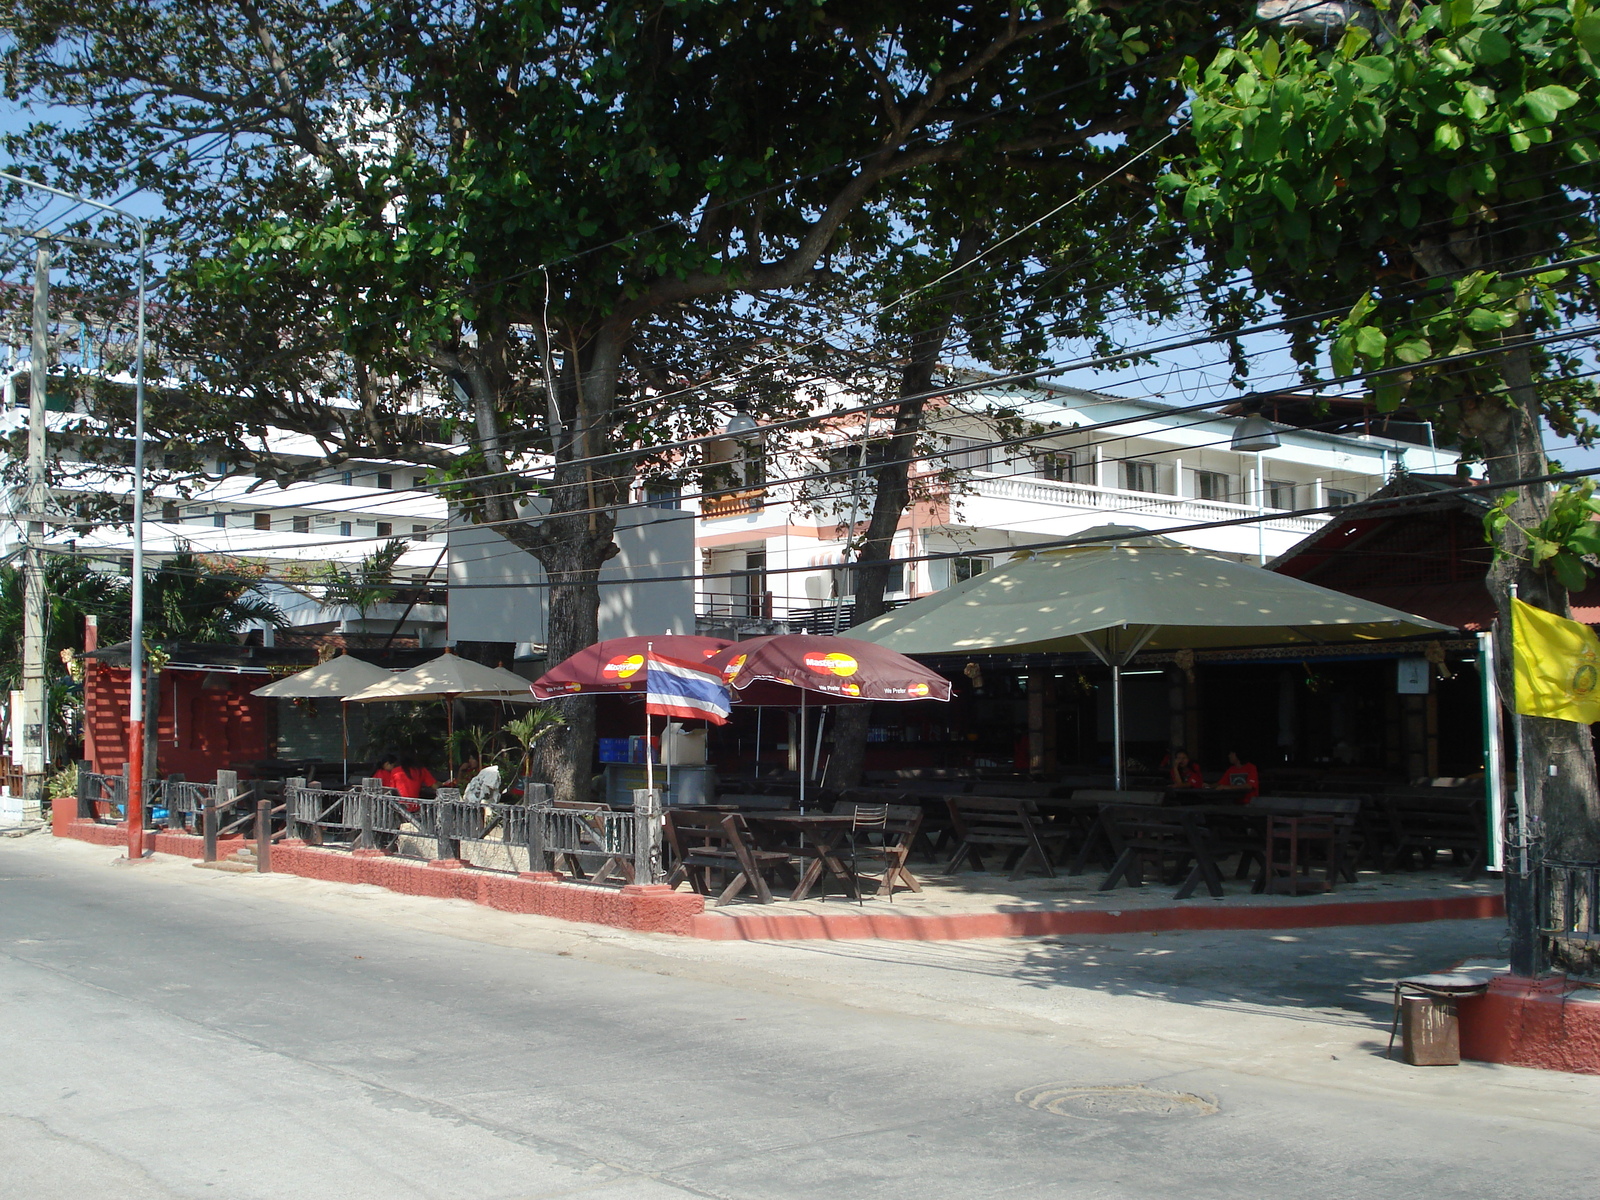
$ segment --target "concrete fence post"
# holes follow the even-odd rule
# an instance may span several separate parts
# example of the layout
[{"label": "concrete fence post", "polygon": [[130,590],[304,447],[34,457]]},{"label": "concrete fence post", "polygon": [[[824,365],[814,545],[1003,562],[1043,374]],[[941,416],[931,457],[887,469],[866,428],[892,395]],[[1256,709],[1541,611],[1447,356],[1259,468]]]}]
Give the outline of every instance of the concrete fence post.
[{"label": "concrete fence post", "polygon": [[285,780],[283,793],[285,808],[285,840],[298,839],[300,835],[296,814],[295,800],[297,791],[305,785],[304,777],[291,777]]},{"label": "concrete fence post", "polygon": [[659,883],[662,877],[661,864],[661,832],[662,824],[661,791],[649,789],[633,790],[635,825],[634,883],[647,885]]},{"label": "concrete fence post", "polygon": [[256,805],[256,827],[255,831],[256,847],[256,868],[258,873],[271,873],[271,821],[272,801],[267,798],[259,798]]}]

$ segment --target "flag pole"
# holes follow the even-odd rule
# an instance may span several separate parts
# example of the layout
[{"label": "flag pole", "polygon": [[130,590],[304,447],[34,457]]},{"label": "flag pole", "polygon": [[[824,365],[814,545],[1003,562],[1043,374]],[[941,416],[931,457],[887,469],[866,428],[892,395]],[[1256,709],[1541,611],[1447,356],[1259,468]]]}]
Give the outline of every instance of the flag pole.
[{"label": "flag pole", "polygon": [[649,689],[648,680],[650,669],[650,665],[653,659],[653,642],[647,642],[647,648],[645,669],[647,678],[646,683],[646,701],[644,707],[645,724],[644,751],[645,757],[647,790],[654,792],[653,760],[650,747],[651,725],[649,706]]}]

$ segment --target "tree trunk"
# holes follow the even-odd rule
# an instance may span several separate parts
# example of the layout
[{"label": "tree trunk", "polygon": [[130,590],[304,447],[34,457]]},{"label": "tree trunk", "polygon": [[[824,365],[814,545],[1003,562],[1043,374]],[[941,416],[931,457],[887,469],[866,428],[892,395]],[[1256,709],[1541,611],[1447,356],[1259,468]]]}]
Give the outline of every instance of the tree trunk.
[{"label": "tree trunk", "polygon": [[[960,304],[952,298],[925,311],[929,326],[913,336],[909,357],[902,371],[894,427],[886,449],[885,462],[877,469],[873,509],[857,557],[853,623],[860,624],[886,612],[885,597],[893,539],[901,517],[910,503],[909,471],[917,446],[929,389]],[[829,762],[828,785],[837,789],[860,785],[872,709],[868,704],[840,705],[835,717],[833,751]],[[957,249],[957,264],[964,266],[977,254],[978,234],[976,230],[964,235]]]},{"label": "tree trunk", "polygon": [[[1590,728],[1580,723],[1522,716],[1525,763],[1518,766],[1528,799],[1528,814],[1540,822],[1549,857],[1600,860],[1600,799]],[[1542,409],[1534,383],[1529,351],[1525,344],[1506,351],[1501,366],[1513,402],[1507,405],[1494,398],[1480,398],[1462,403],[1463,425],[1480,443],[1491,483],[1546,474],[1549,468],[1542,442]],[[1499,614],[1495,635],[1501,694],[1509,701],[1513,693],[1513,653],[1509,604],[1513,585],[1524,602],[1570,618],[1568,594],[1547,571],[1529,566],[1524,528],[1540,523],[1549,512],[1549,486],[1542,483],[1518,488],[1508,524],[1486,582]]]}]

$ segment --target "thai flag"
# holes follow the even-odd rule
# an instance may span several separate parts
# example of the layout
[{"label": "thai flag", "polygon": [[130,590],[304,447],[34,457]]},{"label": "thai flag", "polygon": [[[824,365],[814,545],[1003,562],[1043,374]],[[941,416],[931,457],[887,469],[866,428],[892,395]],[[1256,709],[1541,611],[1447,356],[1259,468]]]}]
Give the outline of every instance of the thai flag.
[{"label": "thai flag", "polygon": [[731,703],[728,688],[717,674],[707,672],[689,664],[658,656],[647,650],[646,681],[646,710],[648,714],[691,719],[704,719],[716,724],[727,723]]}]

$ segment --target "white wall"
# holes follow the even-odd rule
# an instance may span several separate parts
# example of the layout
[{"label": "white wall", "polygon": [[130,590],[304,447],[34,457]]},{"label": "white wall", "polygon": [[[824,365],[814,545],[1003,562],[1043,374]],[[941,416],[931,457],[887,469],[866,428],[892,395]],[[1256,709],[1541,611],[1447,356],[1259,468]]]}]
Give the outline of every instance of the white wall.
[{"label": "white wall", "polygon": [[[601,577],[600,638],[655,633],[694,633],[694,575],[697,561],[693,514],[674,510],[628,509],[620,513],[616,539],[621,551],[604,566]],[[448,640],[518,642],[519,654],[526,653],[526,643],[546,643],[547,589],[541,586],[546,576],[538,561],[492,530],[454,523],[449,533],[450,581]]]}]

